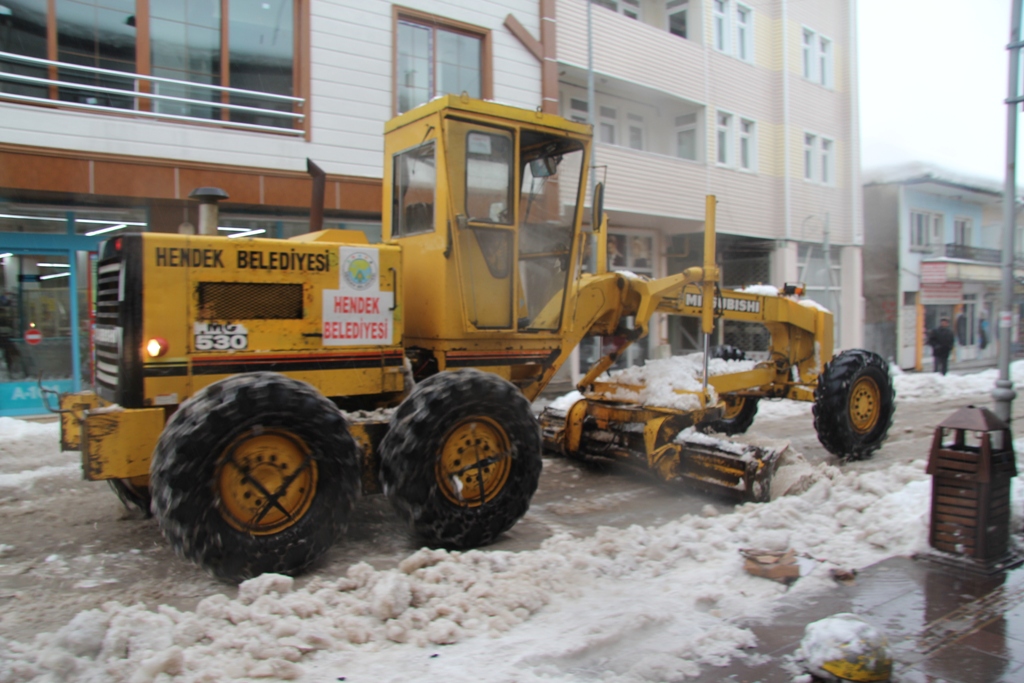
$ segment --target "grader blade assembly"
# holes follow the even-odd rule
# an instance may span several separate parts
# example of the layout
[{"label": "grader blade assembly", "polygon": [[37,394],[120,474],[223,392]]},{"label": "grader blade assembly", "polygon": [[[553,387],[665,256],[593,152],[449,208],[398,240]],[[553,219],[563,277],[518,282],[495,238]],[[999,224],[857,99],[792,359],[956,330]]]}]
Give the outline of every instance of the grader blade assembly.
[{"label": "grader blade assembly", "polygon": [[762,502],[769,500],[771,478],[783,451],[722,440],[697,432],[694,427],[720,416],[721,408],[714,407],[693,411],[682,411],[581,397],[566,408],[558,404],[546,408],[539,417],[545,449],[572,458],[607,458],[650,472],[665,482],[684,482],[701,489],[735,496],[744,501]]},{"label": "grader blade assembly", "polygon": [[698,487],[713,491],[719,490],[723,487],[737,492],[744,501],[765,502],[770,500],[771,480],[783,451],[711,438],[688,429],[679,435],[675,442],[682,446],[679,458],[678,476]]}]

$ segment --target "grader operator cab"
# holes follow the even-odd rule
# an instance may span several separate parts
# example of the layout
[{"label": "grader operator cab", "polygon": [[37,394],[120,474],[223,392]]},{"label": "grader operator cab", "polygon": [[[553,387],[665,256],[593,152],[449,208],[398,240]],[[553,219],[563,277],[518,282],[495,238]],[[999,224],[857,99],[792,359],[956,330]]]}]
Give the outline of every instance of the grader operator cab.
[{"label": "grader operator cab", "polygon": [[[450,95],[403,114],[386,125],[382,244],[368,244],[362,233],[320,230],[291,240],[231,239],[211,235],[127,234],[104,242],[98,262],[95,339],[96,391],[61,396],[62,447],[81,451],[85,478],[109,481],[124,501],[152,512],[175,551],[223,579],[239,580],[269,571],[296,574],[318,559],[340,536],[357,495],[382,491],[422,540],[443,547],[468,548],[490,543],[525,514],[540,477],[542,443],[567,454],[601,454],[641,463],[667,479],[685,478],[764,500],[775,461],[770,453],[689,444],[678,436],[686,426],[744,426],[758,396],[816,400],[815,422],[824,444],[839,455],[866,455],[882,443],[892,416],[892,390],[884,364],[865,352],[841,355],[822,369],[821,360],[831,358],[831,314],[784,298],[718,291],[714,253],[714,201],[710,199],[703,266],[653,282],[624,273],[583,273],[585,233],[581,230],[591,142],[591,129],[555,116]],[[618,395],[603,373],[627,344],[643,336],[657,311],[700,316],[706,334],[719,314],[764,322],[773,335],[772,358],[754,369],[707,378],[688,409],[647,405]],[[566,411],[544,414],[544,438],[530,405],[585,335],[613,335],[624,341],[584,377],[585,397]],[[598,226],[598,263],[604,264],[604,227]],[[743,307],[722,305],[731,299],[751,302]]]}]

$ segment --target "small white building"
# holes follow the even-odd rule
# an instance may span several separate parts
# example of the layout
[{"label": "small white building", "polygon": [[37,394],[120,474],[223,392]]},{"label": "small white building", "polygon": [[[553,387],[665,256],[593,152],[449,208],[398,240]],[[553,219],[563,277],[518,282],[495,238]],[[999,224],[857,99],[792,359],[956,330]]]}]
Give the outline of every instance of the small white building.
[{"label": "small white building", "polygon": [[[958,339],[950,363],[994,364],[997,356],[996,332],[1002,256],[1002,184],[996,181],[966,176],[926,164],[909,164],[864,171],[865,256],[864,293],[867,304],[865,346],[907,369],[932,370],[931,349],[924,343],[928,331],[938,326],[941,318],[949,319]],[[1022,227],[1017,228],[1016,242],[1018,283],[1024,275],[1020,260],[1022,252]],[[1015,327],[1012,341],[1017,342],[1018,333]]]}]

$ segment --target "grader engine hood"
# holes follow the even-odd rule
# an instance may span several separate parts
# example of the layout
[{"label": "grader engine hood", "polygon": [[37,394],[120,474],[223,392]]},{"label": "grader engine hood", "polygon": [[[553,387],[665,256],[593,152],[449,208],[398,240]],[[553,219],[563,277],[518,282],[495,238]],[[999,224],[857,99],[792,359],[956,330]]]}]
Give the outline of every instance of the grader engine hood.
[{"label": "grader engine hood", "polygon": [[[105,242],[98,267],[97,325],[95,331],[97,384],[102,399],[130,408],[178,404],[200,388],[229,375],[264,370],[284,372],[314,384],[327,395],[400,391],[402,321],[399,282],[400,254],[395,246],[332,242],[352,234],[316,234],[294,241],[157,234],[127,235]],[[394,369],[380,374],[381,367]]]}]

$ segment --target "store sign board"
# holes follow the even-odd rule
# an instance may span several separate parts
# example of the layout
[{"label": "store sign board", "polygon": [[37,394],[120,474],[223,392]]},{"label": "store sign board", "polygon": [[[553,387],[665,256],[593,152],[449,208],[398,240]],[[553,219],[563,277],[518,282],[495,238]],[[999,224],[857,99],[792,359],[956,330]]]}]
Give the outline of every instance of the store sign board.
[{"label": "store sign board", "polygon": [[[0,415],[20,415],[43,414],[47,412],[42,399],[42,394],[37,381],[0,382]],[[47,389],[62,393],[73,391],[73,383],[71,379],[45,380],[42,385]],[[51,406],[53,401],[51,396]]]},{"label": "store sign board", "polygon": [[921,292],[921,303],[926,305],[955,304],[959,304],[963,302],[963,283],[959,282],[944,282],[940,284],[934,284],[922,283]]}]

